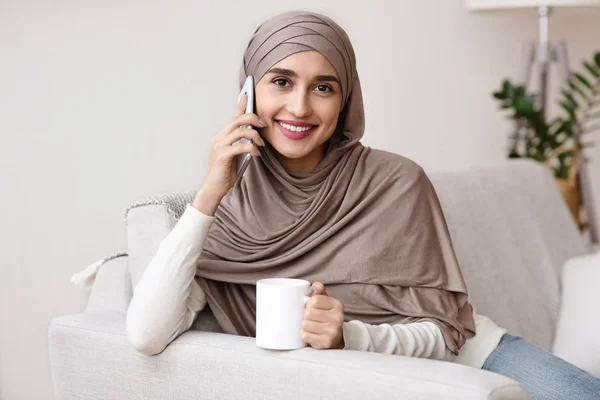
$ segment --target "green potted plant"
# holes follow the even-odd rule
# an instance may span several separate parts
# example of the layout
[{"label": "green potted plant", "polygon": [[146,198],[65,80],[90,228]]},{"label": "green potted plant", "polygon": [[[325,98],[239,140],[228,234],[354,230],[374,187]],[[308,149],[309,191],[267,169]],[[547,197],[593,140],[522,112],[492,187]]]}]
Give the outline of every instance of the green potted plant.
[{"label": "green potted plant", "polygon": [[568,89],[562,88],[558,100],[563,114],[549,120],[539,106],[538,95],[528,92],[524,86],[513,84],[509,79],[505,79],[500,89],[492,93],[493,97],[500,101],[500,108],[511,110],[510,118],[514,120],[516,128],[513,145],[508,154],[508,158],[530,158],[543,163],[552,169],[560,189],[580,229],[584,228],[579,213],[581,203],[580,190],[577,183],[577,164],[581,149],[590,146],[594,143],[581,141],[585,135],[600,129],[600,51],[594,53],[591,60],[583,60],[584,72],[571,71],[568,81]]}]

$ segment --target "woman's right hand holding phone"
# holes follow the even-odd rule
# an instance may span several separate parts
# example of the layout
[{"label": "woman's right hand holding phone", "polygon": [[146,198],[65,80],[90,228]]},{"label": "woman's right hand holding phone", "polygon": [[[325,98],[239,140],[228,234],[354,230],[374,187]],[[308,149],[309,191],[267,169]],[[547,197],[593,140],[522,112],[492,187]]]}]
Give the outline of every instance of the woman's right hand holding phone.
[{"label": "woman's right hand holding phone", "polygon": [[[216,135],[211,139],[210,156],[208,170],[202,186],[196,195],[192,205],[206,215],[213,216],[220,202],[237,180],[237,154],[248,153],[255,157],[261,155],[255,145],[265,146],[263,140],[256,129],[241,128],[245,125],[252,125],[256,127],[266,127],[265,123],[254,113],[244,113],[248,99],[247,95],[244,95],[238,105],[233,119]],[[243,138],[250,139],[253,143],[232,144]]]}]

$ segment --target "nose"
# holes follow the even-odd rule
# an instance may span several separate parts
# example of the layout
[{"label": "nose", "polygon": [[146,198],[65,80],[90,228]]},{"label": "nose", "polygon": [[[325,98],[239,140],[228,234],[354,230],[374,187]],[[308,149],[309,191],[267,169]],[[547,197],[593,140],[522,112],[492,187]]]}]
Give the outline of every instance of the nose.
[{"label": "nose", "polygon": [[306,118],[312,114],[312,106],[311,108],[309,93],[308,95],[304,89],[294,90],[291,94],[288,100],[288,111],[298,118]]}]

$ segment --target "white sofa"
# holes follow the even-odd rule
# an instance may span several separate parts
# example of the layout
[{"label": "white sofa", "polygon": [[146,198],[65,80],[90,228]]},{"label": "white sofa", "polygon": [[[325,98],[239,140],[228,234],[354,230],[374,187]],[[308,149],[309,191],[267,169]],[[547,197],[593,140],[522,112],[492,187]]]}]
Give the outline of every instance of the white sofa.
[{"label": "white sofa", "polygon": [[[529,399],[523,387],[513,380],[490,372],[448,362],[345,350],[319,350],[308,348],[292,351],[273,351],[257,348],[253,338],[223,334],[207,306],[200,314],[191,330],[179,336],[159,355],[147,356],[135,351],[128,343],[125,334],[125,317],[132,290],[163,239],[173,227],[187,204],[192,201],[195,191],[162,195],[133,204],[126,211],[125,219],[128,241],[127,255],[113,258],[102,265],[94,283],[86,309],[82,313],[52,318],[49,327],[49,354],[56,399],[315,399],[319,398],[426,399]],[[511,160],[467,170],[429,174],[439,196],[468,287],[471,302],[479,313],[490,317],[514,335],[518,335],[549,351],[553,345],[561,302],[561,268],[566,260],[588,252],[560,195],[550,171],[530,160]]]}]

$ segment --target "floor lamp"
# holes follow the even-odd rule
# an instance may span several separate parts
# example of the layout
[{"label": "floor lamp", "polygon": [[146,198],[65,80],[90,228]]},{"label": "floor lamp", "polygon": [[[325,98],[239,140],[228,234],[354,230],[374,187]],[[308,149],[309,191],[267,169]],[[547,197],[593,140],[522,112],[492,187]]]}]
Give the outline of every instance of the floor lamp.
[{"label": "floor lamp", "polygon": [[[538,44],[530,43],[525,45],[522,56],[519,83],[526,86],[530,81],[532,69],[536,63],[539,69],[539,105],[543,115],[547,107],[548,87],[548,70],[551,63],[556,62],[558,67],[561,82],[565,90],[571,91],[568,81],[569,75],[569,67],[566,44],[561,41],[554,45],[549,41],[549,32],[548,28],[550,15],[553,8],[576,7],[582,10],[592,6],[600,6],[600,0],[466,0],[466,8],[471,11],[529,8],[537,9],[539,20],[539,40]],[[585,163],[585,158],[582,148],[578,163],[579,181],[583,205],[591,243],[598,244],[599,238],[590,180]],[[514,133],[511,151],[516,150],[519,138],[518,131]],[[580,144],[580,137],[576,134],[574,138],[576,143]]]}]

